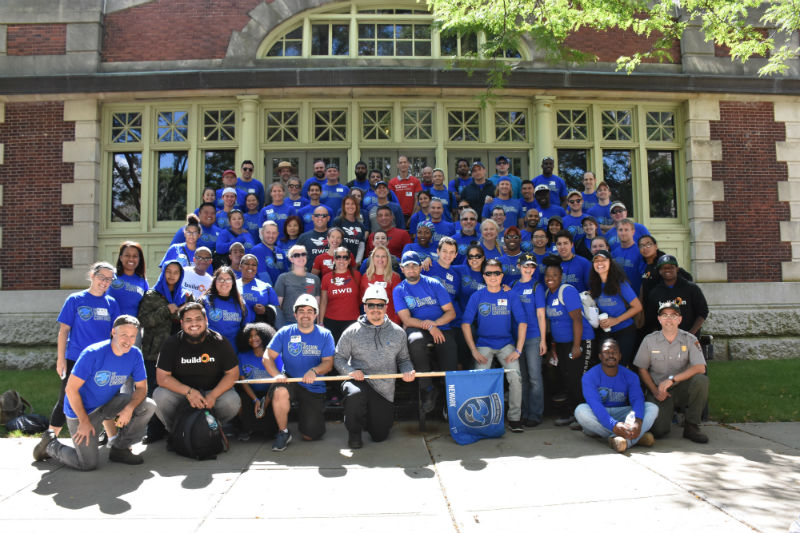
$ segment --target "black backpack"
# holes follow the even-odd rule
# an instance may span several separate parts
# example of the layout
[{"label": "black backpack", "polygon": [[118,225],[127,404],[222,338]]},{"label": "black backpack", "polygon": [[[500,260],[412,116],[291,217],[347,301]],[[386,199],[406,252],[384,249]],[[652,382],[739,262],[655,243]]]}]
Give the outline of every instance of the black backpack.
[{"label": "black backpack", "polygon": [[169,448],[180,455],[200,460],[211,459],[216,459],[217,454],[228,450],[229,444],[219,421],[206,409],[194,409],[190,408],[181,411],[176,419],[168,439]]}]

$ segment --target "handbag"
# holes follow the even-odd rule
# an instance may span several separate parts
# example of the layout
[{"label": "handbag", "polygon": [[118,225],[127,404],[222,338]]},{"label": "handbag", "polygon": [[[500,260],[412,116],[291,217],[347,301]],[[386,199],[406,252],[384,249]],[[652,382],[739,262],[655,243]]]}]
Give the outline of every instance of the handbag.
[{"label": "handbag", "polygon": [[20,395],[16,390],[10,390],[0,394],[0,423],[3,424],[23,414],[27,408],[31,408],[31,404],[23,398]]}]

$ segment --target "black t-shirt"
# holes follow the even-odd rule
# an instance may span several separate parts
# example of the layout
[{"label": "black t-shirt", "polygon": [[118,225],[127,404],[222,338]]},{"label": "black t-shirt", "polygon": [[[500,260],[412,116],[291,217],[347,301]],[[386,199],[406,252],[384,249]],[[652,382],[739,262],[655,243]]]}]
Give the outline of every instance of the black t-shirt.
[{"label": "black t-shirt", "polygon": [[182,383],[190,387],[201,390],[211,390],[218,384],[226,371],[238,367],[238,359],[233,349],[228,341],[218,333],[208,329],[205,339],[197,344],[191,343],[185,338],[185,334],[181,331],[165,340],[161,348],[156,367],[170,373]]}]

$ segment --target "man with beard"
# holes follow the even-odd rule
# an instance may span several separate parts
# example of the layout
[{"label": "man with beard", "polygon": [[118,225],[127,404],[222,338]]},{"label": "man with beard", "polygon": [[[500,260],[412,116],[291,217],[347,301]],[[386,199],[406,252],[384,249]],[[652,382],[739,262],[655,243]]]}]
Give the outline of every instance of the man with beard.
[{"label": "man with beard", "polygon": [[365,161],[359,161],[355,164],[354,171],[355,179],[346,184],[351,189],[355,187],[356,188],[362,189],[365,193],[371,189],[370,183],[367,177],[367,167]]},{"label": "man with beard", "polygon": [[647,299],[643,302],[645,313],[645,332],[652,332],[659,329],[658,308],[668,302],[674,302],[679,306],[682,317],[679,328],[699,337],[701,328],[709,313],[707,302],[703,293],[699,286],[678,275],[678,262],[674,256],[666,254],[657,259],[656,268],[661,278],[660,282],[648,292]]},{"label": "man with beard", "polygon": [[546,228],[551,217],[556,216],[563,218],[566,214],[565,210],[559,205],[551,205],[551,190],[545,185],[537,185],[535,188],[534,196],[539,208],[540,221],[539,223],[540,227]]},{"label": "man with beard", "polygon": [[521,232],[516,226],[512,226],[505,230],[503,241],[504,247],[504,253],[499,259],[502,265],[503,273],[503,284],[512,286],[520,279],[521,275],[518,263],[522,252],[521,247]]},{"label": "man with beard", "polygon": [[470,164],[468,160],[464,159],[459,159],[456,163],[456,178],[452,180],[448,183],[448,189],[455,194],[457,202],[461,199],[461,192],[463,188],[472,183],[472,179],[470,175]]},{"label": "man with beard", "polygon": [[406,230],[395,227],[395,220],[392,209],[388,206],[383,205],[376,208],[376,226],[372,226],[372,232],[369,237],[368,241],[367,252],[370,253],[374,247],[374,236],[377,231],[381,231],[385,233],[388,239],[387,247],[392,255],[396,257],[400,257],[405,246],[412,242],[410,235]]},{"label": "man with beard", "polygon": [[314,208],[312,216],[313,229],[300,235],[296,244],[302,246],[307,250],[307,262],[306,270],[310,272],[316,257],[324,253],[327,249],[327,239],[328,223],[330,219],[330,211],[326,206],[321,205]]},{"label": "man with beard", "polygon": [[472,182],[464,187],[461,192],[461,198],[467,201],[472,209],[479,213],[483,213],[483,208],[487,200],[491,201],[495,194],[495,187],[493,183],[487,180],[485,168],[482,162],[477,161],[473,163],[471,168]]},{"label": "man with beard", "polygon": [[525,252],[530,252],[533,250],[532,237],[535,230],[539,227],[540,219],[539,211],[535,208],[526,211],[524,218],[525,224],[521,232],[521,249]]},{"label": "man with beard", "polygon": [[168,431],[172,431],[176,416],[187,404],[196,409],[207,409],[223,424],[235,417],[241,406],[241,400],[233,387],[239,376],[238,360],[232,346],[221,334],[209,329],[206,313],[202,304],[193,301],[182,307],[179,312],[181,331],[167,339],[162,346],[157,363],[156,375],[158,386],[152,395],[157,407],[156,414]]},{"label": "man with beard", "polygon": [[565,181],[561,178],[553,174],[554,166],[554,159],[550,156],[543,158],[541,165],[542,173],[533,180],[534,186],[546,185],[550,192],[550,204],[556,206],[563,206],[568,192]]},{"label": "man with beard", "polygon": [[460,264],[464,263],[469,245],[473,242],[480,241],[480,235],[477,230],[477,221],[478,219],[476,211],[469,207],[466,207],[460,211],[460,228],[453,236],[458,248],[458,256],[454,262],[456,264]]},{"label": "man with beard", "polygon": [[[298,297],[293,306],[296,323],[287,325],[280,329],[269,343],[263,362],[268,373],[276,379],[276,383],[271,385],[268,392],[279,431],[271,450],[278,452],[284,451],[292,440],[292,436],[288,429],[288,415],[293,402],[299,406],[298,427],[304,441],[319,440],[325,432],[324,411],[325,383],[321,381],[316,381],[317,376],[325,375],[332,369],[335,350],[333,337],[330,331],[323,327],[315,324],[319,308],[316,298],[306,293]],[[274,363],[279,356],[282,360],[284,370],[282,374]],[[288,377],[303,378],[301,383],[286,383]]]},{"label": "man with beard", "polygon": [[313,175],[306,180],[302,189],[302,196],[308,198],[308,188],[311,183],[317,183],[321,188],[327,181],[325,174],[326,163],[320,159],[314,162],[313,169]]},{"label": "man with beard", "polygon": [[322,187],[316,183],[309,184],[308,193],[309,203],[297,211],[297,215],[303,220],[303,232],[313,230],[314,224],[314,219],[313,215],[319,205],[323,207],[327,210],[329,216],[326,222],[326,224],[333,218],[334,212],[327,206],[321,203]]}]

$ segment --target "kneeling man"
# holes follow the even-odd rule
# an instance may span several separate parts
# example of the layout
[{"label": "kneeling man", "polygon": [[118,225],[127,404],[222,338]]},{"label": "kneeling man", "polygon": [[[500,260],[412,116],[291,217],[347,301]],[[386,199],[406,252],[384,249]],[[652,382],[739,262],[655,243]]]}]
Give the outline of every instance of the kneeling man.
[{"label": "kneeling man", "polygon": [[[574,415],[586,435],[607,438],[612,449],[622,452],[635,445],[652,446],[655,438],[649,431],[658,414],[658,406],[649,402],[645,402],[639,379],[635,373],[619,365],[621,354],[617,340],[607,338],[600,347],[600,365],[596,365],[584,374],[582,378],[583,395],[586,401],[576,408]],[[635,415],[635,422],[630,426],[625,423],[627,415],[632,411]]]},{"label": "kneeling man", "polygon": [[354,381],[343,382],[345,423],[349,433],[348,446],[353,449],[362,448],[362,430],[366,429],[375,443],[387,439],[394,420],[394,403],[395,379],[380,379],[364,381],[364,375],[402,372],[404,381],[414,381],[415,372],[409,356],[406,335],[402,328],[390,321],[386,315],[386,307],[389,300],[384,288],[377,285],[369,285],[362,299],[366,312],[344,331],[337,346],[334,362],[336,370],[342,375],[349,375]]},{"label": "kneeling man", "polygon": [[[139,320],[129,315],[121,315],[114,321],[111,339],[91,345],[80,354],[67,383],[64,409],[74,448],[61,444],[51,430],[46,430],[34,450],[34,458],[38,461],[50,458],[75,469],[86,471],[96,469],[98,462],[98,433],[102,428],[103,421],[113,419],[119,431],[113,442],[109,456],[110,461],[128,464],[141,464],[144,460],[131,452],[130,446],[143,438],[149,421],[157,406],[147,395],[147,378],[141,351],[134,345],[139,329]],[[134,387],[132,392],[129,382],[132,378]]]}]

